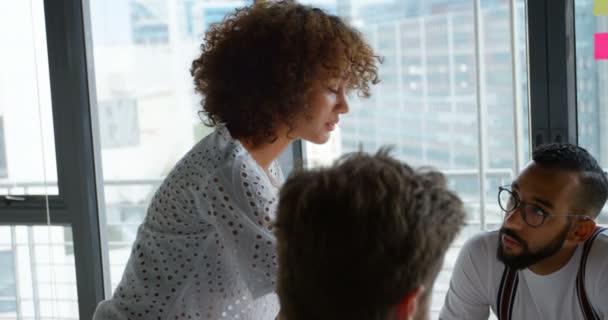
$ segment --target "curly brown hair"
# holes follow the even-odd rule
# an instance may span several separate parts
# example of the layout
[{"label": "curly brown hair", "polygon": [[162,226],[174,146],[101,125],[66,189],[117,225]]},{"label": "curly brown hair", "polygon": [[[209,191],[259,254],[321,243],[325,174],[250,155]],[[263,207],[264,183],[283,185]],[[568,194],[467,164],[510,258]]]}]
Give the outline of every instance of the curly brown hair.
[{"label": "curly brown hair", "polygon": [[[447,188],[445,177],[441,173],[431,170],[416,170],[390,156],[386,149],[372,156],[364,153],[355,153],[344,156],[331,167],[299,172],[291,175],[281,189],[275,229],[278,249],[278,279],[277,290],[281,306],[282,318],[289,320],[357,319],[385,320],[393,308],[399,304],[408,293],[423,285],[427,292],[420,297],[422,304],[428,306],[432,285],[441,267],[444,255],[464,223],[465,215],[463,204],[457,195]],[[424,318],[425,309],[421,308],[418,316]]]},{"label": "curly brown hair", "polygon": [[356,90],[359,96],[368,97],[370,93],[370,85],[378,82],[376,63],[380,61],[358,31],[349,26],[337,16],[330,15],[319,9],[286,0],[277,2],[259,1],[253,5],[238,9],[208,31],[201,47],[202,53],[192,64],[191,69],[196,91],[203,95],[201,102],[205,125],[212,126],[224,122],[233,137],[246,139],[255,145],[276,140],[276,126],[282,122],[292,128],[296,116],[306,113],[306,102],[315,81],[325,82],[335,77],[345,77],[347,90]]}]

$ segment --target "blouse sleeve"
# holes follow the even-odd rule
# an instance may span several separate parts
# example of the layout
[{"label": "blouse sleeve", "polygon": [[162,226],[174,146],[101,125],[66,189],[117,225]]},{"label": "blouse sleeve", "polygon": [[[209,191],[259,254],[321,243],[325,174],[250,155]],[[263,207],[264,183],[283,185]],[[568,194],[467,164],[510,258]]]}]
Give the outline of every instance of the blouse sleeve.
[{"label": "blouse sleeve", "polygon": [[235,162],[231,167],[218,171],[212,176],[206,189],[207,200],[210,204],[207,214],[219,234],[223,247],[223,251],[235,265],[240,278],[244,281],[254,299],[274,291],[277,268],[276,259],[276,245],[272,230],[271,223],[274,219],[277,199],[277,191],[269,182],[268,178],[257,166],[242,162]]}]

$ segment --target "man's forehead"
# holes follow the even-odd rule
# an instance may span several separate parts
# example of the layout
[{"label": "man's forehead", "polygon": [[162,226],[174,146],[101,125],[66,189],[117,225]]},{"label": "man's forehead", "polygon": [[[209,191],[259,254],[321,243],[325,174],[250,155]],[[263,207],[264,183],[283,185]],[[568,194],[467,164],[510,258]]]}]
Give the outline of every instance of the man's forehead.
[{"label": "man's forehead", "polygon": [[512,187],[522,192],[539,193],[545,196],[555,196],[559,197],[566,193],[570,193],[578,186],[579,180],[578,175],[576,172],[555,168],[551,168],[540,166],[534,163],[531,163],[526,167],[514,181]]}]

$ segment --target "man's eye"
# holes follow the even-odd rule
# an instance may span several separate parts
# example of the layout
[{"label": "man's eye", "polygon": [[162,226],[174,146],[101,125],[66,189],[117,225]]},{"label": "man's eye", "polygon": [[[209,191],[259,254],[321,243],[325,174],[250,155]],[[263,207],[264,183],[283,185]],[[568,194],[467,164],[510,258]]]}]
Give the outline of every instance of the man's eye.
[{"label": "man's eye", "polygon": [[540,216],[545,216],[546,214],[541,208],[534,206],[533,206],[530,211],[534,214]]},{"label": "man's eye", "polygon": [[339,92],[339,88],[330,87],[326,88],[331,92],[337,94]]}]

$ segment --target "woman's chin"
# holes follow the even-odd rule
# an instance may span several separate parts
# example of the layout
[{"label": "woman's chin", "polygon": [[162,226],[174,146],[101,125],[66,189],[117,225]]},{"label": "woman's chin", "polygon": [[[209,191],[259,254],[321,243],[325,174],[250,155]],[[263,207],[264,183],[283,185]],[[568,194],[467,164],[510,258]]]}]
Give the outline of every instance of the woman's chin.
[{"label": "woman's chin", "polygon": [[308,141],[312,143],[320,145],[324,144],[328,142],[330,138],[330,134],[328,132],[327,134],[321,135],[315,137],[311,137],[311,139],[305,139]]}]

